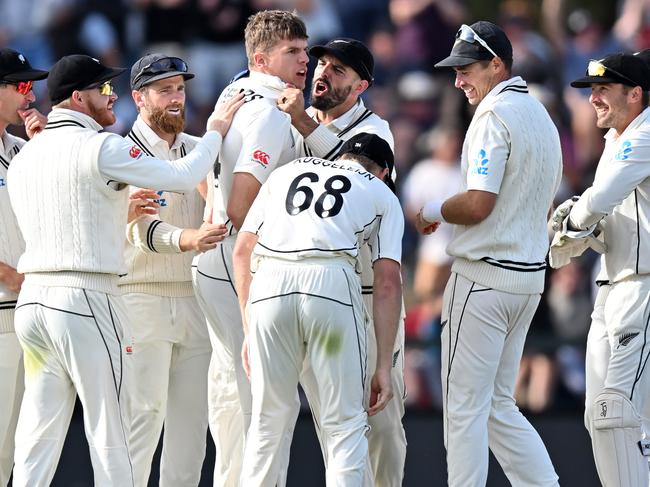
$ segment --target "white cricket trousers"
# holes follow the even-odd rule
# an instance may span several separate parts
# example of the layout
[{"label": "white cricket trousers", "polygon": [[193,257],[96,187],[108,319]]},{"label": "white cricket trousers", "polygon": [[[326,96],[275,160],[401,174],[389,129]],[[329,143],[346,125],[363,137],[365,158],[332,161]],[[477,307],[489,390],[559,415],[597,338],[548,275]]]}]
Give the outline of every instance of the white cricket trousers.
[{"label": "white cricket trousers", "polygon": [[128,445],[130,370],[130,334],[127,317],[121,297],[100,292],[78,288],[42,286],[30,283],[28,278],[23,284],[18,300],[15,317],[16,333],[24,353],[25,375],[25,391],[17,427],[13,487],[48,487],[54,475],[73,411],[76,394],[83,405],[84,425],[94,472],[94,486],[99,487],[132,487],[134,480]]},{"label": "white cricket trousers", "polygon": [[[14,457],[14,438],[19,411],[24,389],[24,373],[21,347],[15,333],[0,333],[0,487],[6,487],[12,472]],[[8,315],[13,319],[14,309],[0,312]]]},{"label": "white cricket trousers", "polygon": [[[650,350],[650,276],[637,276],[612,284],[599,287],[592,315],[592,321],[587,340],[586,373],[585,425],[591,437],[595,462],[601,483],[606,487],[645,487],[649,484],[648,459],[642,455],[638,445],[643,435],[643,424],[647,428],[650,421],[650,374],[646,368]],[[628,407],[616,411],[612,400]],[[615,419],[611,413],[618,413],[622,417]],[[611,454],[612,450],[617,451],[616,455]]]},{"label": "white cricket trousers", "polygon": [[[198,255],[193,262],[193,283],[197,300],[207,320],[209,335],[213,350],[209,365],[208,380],[208,415],[210,432],[215,443],[216,452],[214,478],[214,487],[238,487],[240,478],[246,433],[250,424],[252,407],[251,385],[242,366],[241,353],[244,337],[239,304],[234,285],[232,258],[232,253],[237,235],[225,239],[214,249]],[[286,486],[286,480],[294,421],[287,431],[283,451],[283,459],[278,479],[278,487]],[[294,417],[297,418],[299,411],[299,399],[295,390],[294,395]]]},{"label": "white cricket trousers", "polygon": [[[393,398],[382,411],[367,419],[371,430],[367,433],[369,453],[369,470],[364,481],[365,487],[401,487],[403,482],[407,443],[402,421],[405,412],[404,401],[406,394],[404,379],[404,305],[402,307],[394,348],[391,375],[393,390]],[[368,380],[372,378],[376,369],[377,349],[375,332],[372,318],[373,294],[364,294],[363,298],[367,314],[367,330],[368,344],[367,348]],[[306,363],[301,376],[301,384],[305,391],[317,389],[311,367]],[[315,398],[309,402],[313,417],[318,418],[320,414],[320,405]],[[327,451],[318,423],[314,425],[325,456]],[[369,400],[369,381],[366,385],[366,405]],[[327,456],[324,461],[327,466]]]},{"label": "white cricket trousers", "polygon": [[314,259],[287,263],[274,259],[264,259],[254,275],[249,294],[249,349],[253,406],[252,419],[245,448],[242,485],[248,487],[273,487],[282,463],[280,451],[286,430],[294,421],[294,397],[303,367],[308,366],[312,371],[317,389],[305,389],[309,402],[316,401],[320,404],[320,414],[315,419],[327,449],[326,480],[328,486],[350,487],[363,485],[364,474],[368,467],[367,414],[364,408],[365,385],[367,378],[367,357],[366,316],[358,279],[351,264],[335,259]]},{"label": "white cricket trousers", "polygon": [[138,293],[126,293],[123,298],[131,320],[135,346],[132,354],[134,385],[132,400],[130,445],[136,483],[136,487],[147,487],[152,461],[164,425],[164,431],[160,470],[160,487],[196,487],[200,480],[205,451],[208,425],[207,400],[207,379],[211,350],[205,319],[194,297],[167,297]]},{"label": "white cricket trousers", "polygon": [[[394,396],[384,409],[376,415],[368,418],[370,429],[368,436],[370,461],[374,479],[374,487],[401,487],[403,481],[407,444],[405,432],[402,422],[405,410],[404,405],[406,394],[404,379],[404,306],[403,304],[394,348],[391,375]],[[376,369],[377,349],[374,324],[371,318],[368,328],[368,377],[372,378]],[[373,308],[372,295],[363,295],[367,311],[371,317]]]},{"label": "white cricket trousers", "polygon": [[495,456],[511,484],[518,487],[558,486],[558,479],[541,438],[518,409],[513,398],[515,382],[527,332],[541,295],[510,294],[483,286],[453,272],[444,291],[442,319],[442,371],[444,427],[444,440],[447,451],[448,483],[450,487],[482,487],[486,485],[488,470],[488,447]]}]

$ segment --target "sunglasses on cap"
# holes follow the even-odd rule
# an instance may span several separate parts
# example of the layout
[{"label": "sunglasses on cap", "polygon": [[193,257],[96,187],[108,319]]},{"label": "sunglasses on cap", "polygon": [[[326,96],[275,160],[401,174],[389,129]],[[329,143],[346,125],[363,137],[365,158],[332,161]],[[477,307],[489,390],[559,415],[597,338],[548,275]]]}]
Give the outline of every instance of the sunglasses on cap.
[{"label": "sunglasses on cap", "polygon": [[155,61],[143,67],[133,79],[134,83],[144,75],[155,75],[173,71],[183,72],[184,73],[188,71],[188,66],[182,59],[175,57],[166,57]]},{"label": "sunglasses on cap", "polygon": [[587,72],[588,76],[600,77],[604,77],[607,71],[614,74],[618,77],[627,81],[634,86],[639,85],[639,83],[632,80],[628,77],[617,71],[603,64],[599,61],[595,60],[591,60],[588,65]]},{"label": "sunglasses on cap", "polygon": [[18,93],[24,96],[28,94],[32,90],[33,86],[33,81],[29,81],[11,82],[4,82],[0,84],[15,86]]},{"label": "sunglasses on cap", "polygon": [[456,38],[472,44],[477,43],[483,47],[495,57],[499,57],[495,52],[469,25],[463,24],[457,32],[456,34]]}]

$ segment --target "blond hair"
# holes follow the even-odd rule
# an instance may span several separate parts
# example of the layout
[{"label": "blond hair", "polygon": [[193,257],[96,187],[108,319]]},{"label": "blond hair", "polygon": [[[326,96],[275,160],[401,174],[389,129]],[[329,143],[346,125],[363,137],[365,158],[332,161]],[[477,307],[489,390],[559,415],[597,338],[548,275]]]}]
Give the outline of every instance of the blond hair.
[{"label": "blond hair", "polygon": [[249,67],[254,67],[254,54],[259,51],[266,52],[282,40],[307,39],[308,37],[305,24],[294,12],[279,10],[265,10],[257,13],[251,16],[245,29],[245,44]]}]

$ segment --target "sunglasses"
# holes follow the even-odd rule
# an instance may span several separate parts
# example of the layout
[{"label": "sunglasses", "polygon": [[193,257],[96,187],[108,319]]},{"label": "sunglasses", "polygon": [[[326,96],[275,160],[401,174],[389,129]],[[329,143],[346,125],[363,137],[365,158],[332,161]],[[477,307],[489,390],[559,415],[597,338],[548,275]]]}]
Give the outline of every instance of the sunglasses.
[{"label": "sunglasses", "polygon": [[587,76],[604,77],[607,71],[611,72],[618,77],[623,79],[635,86],[639,85],[639,83],[632,80],[628,77],[617,71],[603,64],[599,61],[591,60],[588,65],[587,72]]},{"label": "sunglasses", "polygon": [[499,57],[495,52],[469,25],[463,24],[457,32],[456,34],[456,38],[472,44],[476,42],[483,47],[495,57]]},{"label": "sunglasses", "polygon": [[154,75],[174,71],[182,72],[184,73],[188,71],[188,66],[182,59],[175,57],[167,57],[155,61],[143,67],[133,79],[133,84],[144,75]]},{"label": "sunglasses", "polygon": [[8,85],[15,86],[17,92],[24,96],[28,94],[32,90],[33,86],[33,81],[29,81],[11,82],[5,82],[1,85]]},{"label": "sunglasses", "polygon": [[104,82],[96,84],[93,84],[83,89],[86,90],[99,89],[101,95],[107,96],[111,96],[115,92],[111,80],[109,80]]}]

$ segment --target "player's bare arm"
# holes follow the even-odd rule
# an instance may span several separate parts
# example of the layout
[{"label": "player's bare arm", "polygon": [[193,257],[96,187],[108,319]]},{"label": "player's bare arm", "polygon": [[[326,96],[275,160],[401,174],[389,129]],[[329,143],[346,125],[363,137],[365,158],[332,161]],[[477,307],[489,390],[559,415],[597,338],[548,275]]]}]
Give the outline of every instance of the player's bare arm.
[{"label": "player's bare arm", "polygon": [[483,221],[490,215],[496,204],[497,194],[486,191],[478,190],[469,190],[463,193],[459,193],[448,199],[441,204],[434,202],[428,203],[418,214],[416,221],[416,227],[420,232],[425,234],[432,233],[438,227],[432,228],[432,224],[444,218],[444,222],[460,225],[475,225]]},{"label": "player's bare arm", "polygon": [[233,252],[234,279],[242,317],[242,324],[244,331],[244,340],[241,353],[243,364],[246,374],[250,376],[250,369],[248,359],[248,322],[247,305],[250,286],[252,279],[250,265],[251,256],[258,239],[257,235],[245,231],[238,234],[236,243]]},{"label": "player's bare arm", "polygon": [[304,108],[304,98],[302,90],[292,87],[287,87],[278,98],[277,105],[280,110],[290,115],[292,124],[305,139],[307,137],[320,125],[308,115]]},{"label": "player's bare arm", "polygon": [[205,222],[197,229],[185,228],[181,234],[179,244],[181,251],[189,251],[193,250],[199,252],[203,252],[215,248],[217,243],[223,240],[227,232],[227,227],[223,224],[214,224],[209,222]]},{"label": "player's bare arm", "polygon": [[16,269],[9,265],[3,262],[0,262],[0,282],[4,284],[9,290],[15,293],[19,293],[24,279],[24,274],[18,273]]},{"label": "player's bare arm", "polygon": [[214,110],[208,119],[207,124],[207,130],[214,130],[220,133],[224,137],[228,131],[235,113],[244,103],[244,93],[239,93],[221,103],[222,104],[217,103]]},{"label": "player's bare arm", "polygon": [[373,292],[373,311],[374,325],[377,342],[377,360],[376,371],[372,379],[371,388],[371,395],[368,413],[371,416],[376,414],[384,408],[393,395],[390,373],[392,366],[392,356],[401,308],[402,292],[400,269],[400,264],[392,259],[378,259],[373,266],[374,273]]},{"label": "player's bare arm", "polygon": [[232,186],[226,212],[228,217],[236,229],[240,229],[247,214],[261,187],[260,182],[251,173],[236,173],[233,177]]}]

